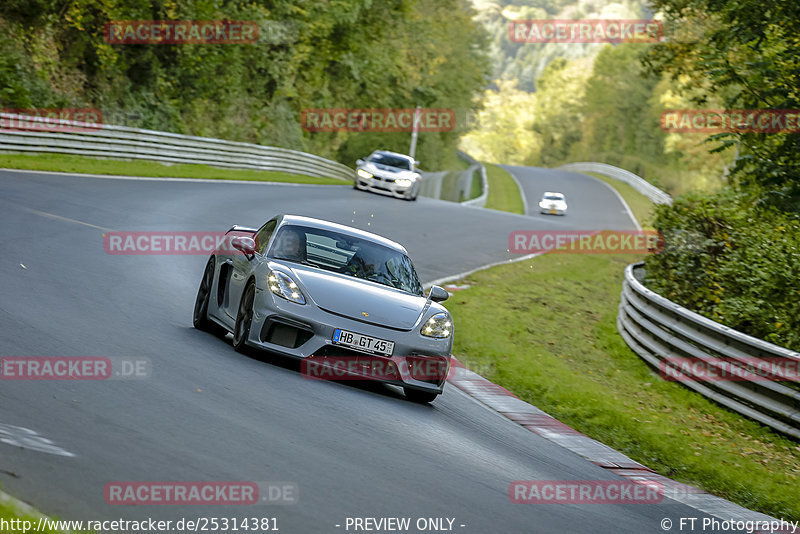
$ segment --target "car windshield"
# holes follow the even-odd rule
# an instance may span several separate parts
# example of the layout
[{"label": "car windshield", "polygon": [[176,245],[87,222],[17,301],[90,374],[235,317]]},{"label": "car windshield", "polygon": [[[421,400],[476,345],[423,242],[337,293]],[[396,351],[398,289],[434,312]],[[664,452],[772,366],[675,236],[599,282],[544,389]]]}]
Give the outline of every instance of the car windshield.
[{"label": "car windshield", "polygon": [[562,201],[564,199],[563,195],[553,194],[547,194],[545,195],[544,196],[544,200]]},{"label": "car windshield", "polygon": [[401,252],[369,240],[333,231],[297,225],[285,225],[279,231],[267,256],[274,259],[290,261],[367,280],[422,296],[423,290],[410,258]]},{"label": "car windshield", "polygon": [[411,162],[409,159],[382,153],[376,153],[371,155],[368,161],[378,164],[389,166],[406,170],[411,170]]}]

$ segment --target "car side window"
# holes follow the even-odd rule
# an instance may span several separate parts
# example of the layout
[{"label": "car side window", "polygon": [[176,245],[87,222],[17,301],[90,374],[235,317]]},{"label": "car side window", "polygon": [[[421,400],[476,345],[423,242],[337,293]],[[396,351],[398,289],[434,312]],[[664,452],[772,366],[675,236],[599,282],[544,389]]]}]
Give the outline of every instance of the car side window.
[{"label": "car side window", "polygon": [[256,234],[255,238],[256,244],[256,249],[260,254],[264,254],[266,251],[266,247],[270,239],[270,238],[276,227],[277,221],[271,220],[266,223],[260,228]]}]

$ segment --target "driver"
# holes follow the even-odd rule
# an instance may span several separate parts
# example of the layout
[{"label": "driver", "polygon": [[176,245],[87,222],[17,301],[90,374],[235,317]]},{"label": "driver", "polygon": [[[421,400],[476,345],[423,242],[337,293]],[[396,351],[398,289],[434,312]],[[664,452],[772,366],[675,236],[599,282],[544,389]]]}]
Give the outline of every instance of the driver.
[{"label": "driver", "polygon": [[280,237],[276,246],[274,255],[277,258],[293,261],[301,262],[305,260],[305,237],[301,231],[287,226],[281,233]]},{"label": "driver", "polygon": [[378,247],[364,246],[352,257],[346,268],[346,272],[356,277],[368,279],[374,279],[377,277],[389,277],[385,267],[386,257],[382,250]]}]

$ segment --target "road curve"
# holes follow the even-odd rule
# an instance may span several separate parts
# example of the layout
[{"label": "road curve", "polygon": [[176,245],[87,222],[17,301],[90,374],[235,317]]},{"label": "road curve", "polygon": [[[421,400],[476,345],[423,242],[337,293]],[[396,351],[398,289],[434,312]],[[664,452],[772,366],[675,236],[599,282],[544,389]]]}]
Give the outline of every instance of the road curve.
[{"label": "road curve", "polygon": [[545,191],[561,192],[565,195],[568,205],[568,212],[565,218],[572,229],[579,230],[637,230],[638,226],[629,209],[616,191],[610,186],[602,181],[583,174],[554,169],[502,165],[501,167],[514,175],[527,200],[528,215],[538,219],[548,219],[554,216],[539,214],[538,203]]},{"label": "road curve", "polygon": [[[661,519],[704,515],[679,503],[608,505],[522,505],[509,502],[508,489],[511,480],[614,480],[616,476],[501,417],[452,386],[430,407],[405,402],[400,391],[381,385],[362,386],[302,379],[294,363],[266,356],[263,361],[233,352],[230,343],[191,328],[192,304],[206,258],[202,256],[111,256],[103,250],[102,233],[111,230],[224,230],[234,223],[257,226],[277,211],[316,216],[375,231],[406,244],[424,281],[513,257],[507,250],[508,235],[512,230],[566,228],[579,221],[576,211],[564,218],[524,217],[421,198],[413,204],[336,186],[308,186],[153,180],[138,181],[0,170],[0,355],[146,357],[152,361],[152,377],[137,381],[0,381],[0,424],[29,428],[75,456],[58,456],[0,441],[0,484],[7,491],[63,519],[242,517],[277,517],[282,533],[343,532],[345,517],[455,517],[454,530],[466,533],[593,532],[658,532]],[[112,506],[104,503],[103,486],[112,481],[289,481],[299,485],[300,503],[287,506]],[[567,172],[562,186],[574,208],[594,199],[602,212],[596,193],[572,185]],[[549,171],[531,170],[520,176],[521,183],[550,180]],[[609,221],[621,221],[617,205],[610,206]]]}]

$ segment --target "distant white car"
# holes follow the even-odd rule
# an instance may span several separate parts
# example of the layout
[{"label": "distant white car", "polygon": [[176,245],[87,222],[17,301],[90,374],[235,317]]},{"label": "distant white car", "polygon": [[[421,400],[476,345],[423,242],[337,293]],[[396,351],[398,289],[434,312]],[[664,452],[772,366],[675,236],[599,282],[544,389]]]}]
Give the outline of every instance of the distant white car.
[{"label": "distant white car", "polygon": [[565,215],[568,208],[564,194],[557,192],[545,192],[540,200],[539,205],[540,213],[544,214]]},{"label": "distant white car", "polygon": [[418,162],[409,156],[402,154],[386,151],[376,151],[364,160],[358,159],[354,185],[355,189],[367,190],[409,200],[416,200],[421,185],[421,174],[415,169]]}]

